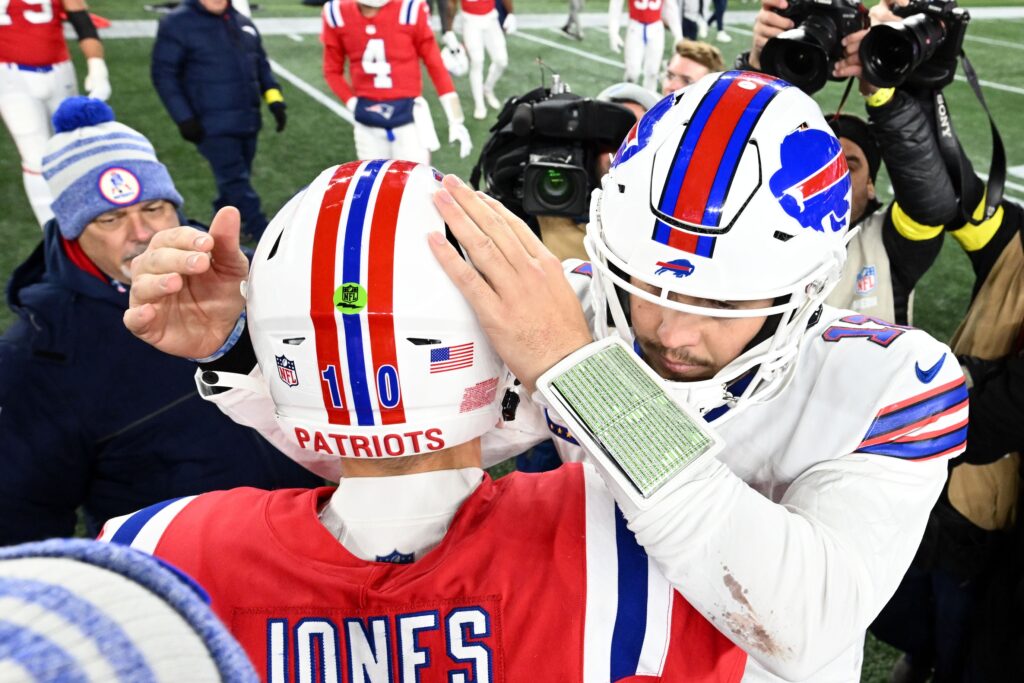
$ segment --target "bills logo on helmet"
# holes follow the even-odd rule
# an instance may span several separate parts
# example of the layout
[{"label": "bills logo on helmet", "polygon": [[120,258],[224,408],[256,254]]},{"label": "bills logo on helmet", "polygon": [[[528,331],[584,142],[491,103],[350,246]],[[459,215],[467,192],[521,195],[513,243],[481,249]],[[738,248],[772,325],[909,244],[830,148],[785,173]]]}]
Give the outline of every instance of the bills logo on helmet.
[{"label": "bills logo on helmet", "polygon": [[784,210],[804,227],[820,232],[828,231],[837,232],[847,226],[850,206],[851,181],[845,157],[839,142],[832,134],[816,129],[797,129],[785,137],[780,152],[781,167],[770,179],[769,186]]},{"label": "bills logo on helmet", "polygon": [[675,100],[673,95],[668,95],[648,111],[644,115],[632,128],[621,145],[612,161],[612,168],[628,160],[647,145],[651,137],[655,125],[673,105]]},{"label": "bills logo on helmet", "polygon": [[102,196],[111,203],[118,205],[124,205],[129,204],[137,200],[141,192],[141,184],[137,177],[130,171],[124,168],[114,167],[104,171],[98,179],[98,188]]},{"label": "bills logo on helmet", "polygon": [[876,268],[870,265],[864,267],[858,272],[856,286],[856,290],[858,294],[867,294],[876,288]]},{"label": "bills logo on helmet", "polygon": [[689,261],[685,259],[679,259],[666,262],[661,260],[655,264],[660,267],[655,271],[655,275],[660,275],[666,273],[670,273],[679,278],[683,278],[692,274],[694,270],[694,265]]},{"label": "bills logo on helmet", "polygon": [[299,384],[295,363],[283,355],[281,356],[275,356],[279,378],[288,386],[293,387]]}]

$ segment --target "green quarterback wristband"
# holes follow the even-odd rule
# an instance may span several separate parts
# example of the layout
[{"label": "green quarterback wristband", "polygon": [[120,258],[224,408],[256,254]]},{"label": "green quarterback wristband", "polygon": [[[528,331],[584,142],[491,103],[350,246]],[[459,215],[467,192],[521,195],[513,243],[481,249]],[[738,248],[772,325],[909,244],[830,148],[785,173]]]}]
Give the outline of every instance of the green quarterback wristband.
[{"label": "green quarterback wristband", "polygon": [[542,397],[566,422],[573,435],[632,502],[641,508],[650,507],[676,487],[668,485],[686,468],[700,458],[711,457],[723,448],[723,442],[695,410],[675,399],[667,389],[666,383],[635,354],[622,339],[615,337],[591,344],[569,356],[539,378],[537,388]]}]

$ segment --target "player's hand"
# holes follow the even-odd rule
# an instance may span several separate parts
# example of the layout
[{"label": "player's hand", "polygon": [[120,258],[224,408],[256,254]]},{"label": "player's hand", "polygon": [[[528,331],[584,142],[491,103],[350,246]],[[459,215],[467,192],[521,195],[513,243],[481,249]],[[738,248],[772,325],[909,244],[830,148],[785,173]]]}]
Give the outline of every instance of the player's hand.
[{"label": "player's hand", "polygon": [[279,133],[285,129],[287,120],[286,105],[284,101],[279,101],[273,103],[268,106],[276,122],[276,132]]},{"label": "player's hand", "polygon": [[205,134],[204,129],[197,119],[191,118],[177,124],[180,134],[186,141],[198,144],[203,138]]},{"label": "player's hand", "polygon": [[358,97],[351,97],[345,102],[345,106],[349,111],[354,113],[358,104]]},{"label": "player's hand", "polygon": [[87,74],[84,81],[84,87],[88,96],[105,101],[111,96],[112,92],[108,70],[104,60],[98,57],[87,58]]},{"label": "player's hand", "polygon": [[592,338],[577,296],[566,279],[560,262],[521,220],[495,200],[471,189],[453,175],[443,179],[443,188],[434,194],[434,204],[472,261],[472,265],[463,259],[440,232],[431,233],[428,238],[431,249],[440,264],[473,308],[492,344],[514,375],[532,392],[539,376],[567,355],[591,342]]},{"label": "player's hand", "polygon": [[456,35],[453,31],[450,30],[443,33],[442,38],[445,47],[454,52],[458,50],[459,46],[459,42]]},{"label": "player's hand", "polygon": [[623,41],[617,29],[615,30],[609,30],[609,45],[612,52],[617,54],[621,52],[623,47]]},{"label": "player's hand", "polygon": [[514,34],[517,30],[517,20],[515,14],[509,12],[506,16],[502,26],[503,29],[506,34]]},{"label": "player's hand", "polygon": [[472,152],[473,144],[469,131],[463,123],[449,123],[449,143],[459,143],[459,154],[460,158],[464,159]]},{"label": "player's hand", "polygon": [[794,22],[790,19],[777,14],[775,10],[785,10],[788,6],[787,0],[762,0],[761,8],[756,16],[753,31],[752,47],[749,58],[750,64],[756,68],[761,68],[760,61],[760,55],[765,45],[770,39],[795,26]]},{"label": "player's hand", "polygon": [[157,232],[144,252],[132,261],[132,283],[128,308],[123,317],[125,326],[139,338],[166,353],[187,358],[204,358],[218,350],[232,332],[245,304],[239,285],[248,274],[248,261],[239,248],[240,215],[234,207],[225,207],[216,214],[208,234],[186,225]]}]

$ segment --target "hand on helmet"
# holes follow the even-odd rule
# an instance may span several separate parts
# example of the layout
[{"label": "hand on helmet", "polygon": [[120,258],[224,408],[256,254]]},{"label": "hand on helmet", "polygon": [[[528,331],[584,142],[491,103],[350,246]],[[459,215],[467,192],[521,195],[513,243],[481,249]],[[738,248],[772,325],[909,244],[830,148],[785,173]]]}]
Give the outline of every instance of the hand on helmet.
[{"label": "hand on helmet", "polygon": [[166,353],[182,357],[203,358],[219,349],[233,329],[245,305],[239,286],[248,274],[248,261],[239,248],[240,217],[237,209],[228,206],[217,213],[208,234],[186,225],[157,232],[144,252],[133,260],[129,307],[123,318],[126,327],[139,338]]},{"label": "hand on helmet", "polygon": [[438,231],[429,235],[431,249],[443,268],[471,305],[495,349],[515,376],[532,392],[540,375],[564,357],[593,340],[576,294],[566,279],[560,262],[521,220],[495,200],[471,189],[454,176],[445,176],[442,189],[435,194],[434,203],[452,232],[468,253],[473,265],[464,260]]}]

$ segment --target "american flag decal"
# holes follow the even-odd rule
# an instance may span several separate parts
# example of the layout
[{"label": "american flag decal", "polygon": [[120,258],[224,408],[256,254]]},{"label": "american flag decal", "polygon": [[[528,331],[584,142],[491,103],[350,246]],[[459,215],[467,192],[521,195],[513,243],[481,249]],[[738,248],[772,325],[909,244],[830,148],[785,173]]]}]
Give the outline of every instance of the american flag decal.
[{"label": "american flag decal", "polygon": [[433,374],[471,367],[473,363],[473,342],[431,349],[430,354],[430,373]]}]

